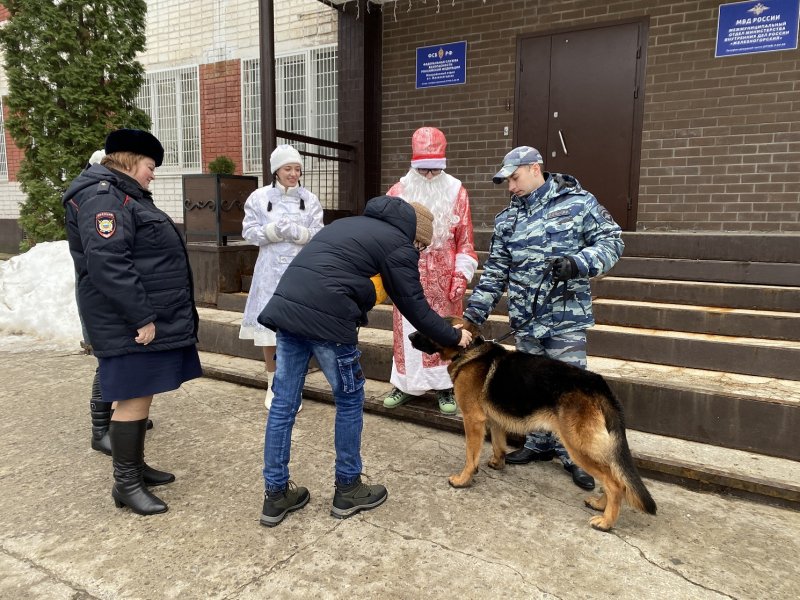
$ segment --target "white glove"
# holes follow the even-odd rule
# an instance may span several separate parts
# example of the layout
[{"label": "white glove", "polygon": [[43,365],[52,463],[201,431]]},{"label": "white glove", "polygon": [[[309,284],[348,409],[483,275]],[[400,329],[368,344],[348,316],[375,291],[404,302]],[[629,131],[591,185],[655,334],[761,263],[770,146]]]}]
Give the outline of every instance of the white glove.
[{"label": "white glove", "polygon": [[299,227],[297,223],[288,221],[284,224],[279,224],[277,229],[281,236],[286,240],[294,241],[300,238],[300,234]]}]

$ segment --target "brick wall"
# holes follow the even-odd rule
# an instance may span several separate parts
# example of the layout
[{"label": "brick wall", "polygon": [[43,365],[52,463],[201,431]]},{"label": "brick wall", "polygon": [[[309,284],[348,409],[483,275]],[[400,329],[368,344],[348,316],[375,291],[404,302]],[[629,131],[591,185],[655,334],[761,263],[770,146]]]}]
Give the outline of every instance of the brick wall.
[{"label": "brick wall", "polygon": [[202,155],[202,164],[203,172],[208,172],[208,163],[221,155],[225,155],[232,159],[236,165],[236,173],[241,175],[242,161],[241,83],[241,69],[239,60],[232,60],[199,66]]},{"label": "brick wall", "polygon": [[[414,2],[410,11],[384,9],[382,183],[386,189],[408,169],[411,132],[422,124],[442,127],[448,138],[448,172],[463,180],[471,195],[474,226],[490,227],[494,214],[507,204],[506,194],[488,181],[513,142],[516,41],[519,34],[542,33],[649,16],[644,116],[637,230],[679,230],[800,232],[800,58],[800,50],[715,59],[714,53],[719,0],[660,1],[656,0],[564,0],[559,2],[458,0],[439,4]],[[415,90],[415,47],[467,40],[467,81],[466,85]]]},{"label": "brick wall", "polygon": [[320,46],[336,42],[338,15],[337,11],[317,0],[277,0],[274,7],[274,18],[275,52],[279,55],[289,53],[299,49]]},{"label": "brick wall", "polygon": [[[148,71],[156,69],[259,57],[259,0],[148,0],[147,47],[140,59]],[[277,53],[286,53],[296,49],[336,42],[337,11],[317,0],[275,0],[274,17],[275,48]]]}]

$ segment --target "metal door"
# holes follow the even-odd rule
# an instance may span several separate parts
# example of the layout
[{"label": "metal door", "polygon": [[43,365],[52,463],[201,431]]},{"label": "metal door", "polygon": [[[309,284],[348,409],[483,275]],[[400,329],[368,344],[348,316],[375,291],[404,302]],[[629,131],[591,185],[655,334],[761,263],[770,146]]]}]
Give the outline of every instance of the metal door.
[{"label": "metal door", "polygon": [[605,206],[624,229],[634,229],[641,136],[641,116],[642,96],[640,84],[644,62],[641,23],[631,23],[543,36],[519,39],[519,66],[516,139],[518,145],[534,145],[543,153],[546,171],[572,174]]}]

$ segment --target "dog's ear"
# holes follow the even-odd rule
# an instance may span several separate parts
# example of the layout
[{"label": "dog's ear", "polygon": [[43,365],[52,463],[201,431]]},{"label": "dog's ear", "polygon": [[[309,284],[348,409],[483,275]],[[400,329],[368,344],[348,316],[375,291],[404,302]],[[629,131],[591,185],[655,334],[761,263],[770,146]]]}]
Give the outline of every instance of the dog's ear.
[{"label": "dog's ear", "polygon": [[462,319],[463,328],[470,332],[474,336],[472,338],[481,337],[481,329],[478,325],[467,319]]},{"label": "dog's ear", "polygon": [[440,351],[441,347],[428,337],[417,331],[408,336],[413,347],[422,352],[428,354],[434,354]]},{"label": "dog's ear", "polygon": [[473,338],[480,335],[481,329],[478,325],[467,319],[461,317],[457,317],[449,317],[446,319],[450,324],[454,326],[461,325],[463,329],[469,331],[473,336]]}]

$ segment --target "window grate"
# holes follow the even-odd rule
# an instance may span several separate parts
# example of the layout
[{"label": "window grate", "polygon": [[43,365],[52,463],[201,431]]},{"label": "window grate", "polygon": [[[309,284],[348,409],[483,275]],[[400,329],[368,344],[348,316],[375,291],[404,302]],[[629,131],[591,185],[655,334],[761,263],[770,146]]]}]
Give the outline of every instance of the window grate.
[{"label": "window grate", "polygon": [[201,171],[200,117],[199,96],[199,70],[196,66],[145,74],[144,82],[135,103],[150,116],[152,125],[151,131],[161,142],[165,150],[164,160],[161,168],[161,172]]},{"label": "window grate", "polygon": [[[275,62],[276,80],[276,129],[338,142],[337,47],[333,44],[277,57]],[[242,103],[243,153],[244,173],[260,173],[262,168],[261,141],[259,59],[242,60]],[[297,143],[298,151],[317,152],[318,146],[301,143]]]},{"label": "window grate", "polygon": [[337,85],[337,68],[336,64],[337,52],[335,47],[311,50],[311,54],[315,66],[316,86],[315,112],[316,132],[311,134],[315,137],[332,141],[338,141],[338,108]]},{"label": "window grate", "polygon": [[259,59],[242,60],[242,92],[243,172],[248,173],[261,171],[261,127]]}]

